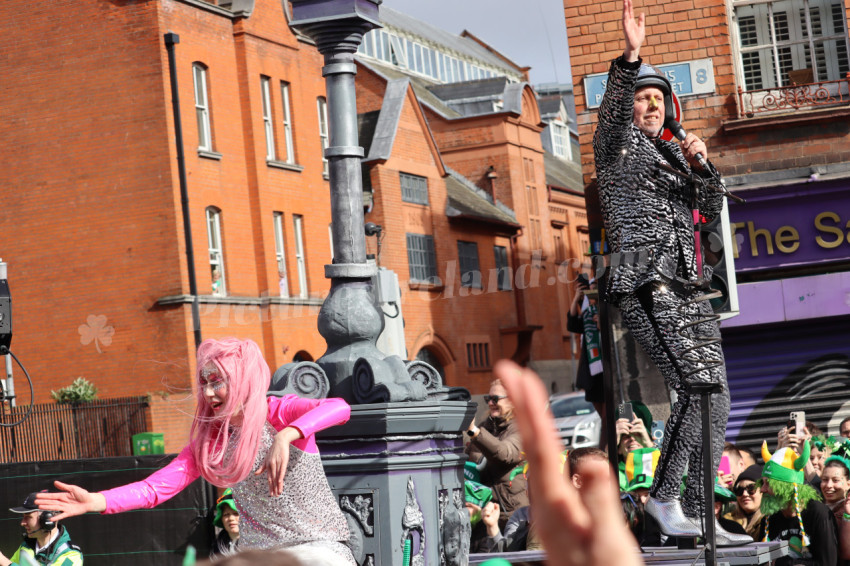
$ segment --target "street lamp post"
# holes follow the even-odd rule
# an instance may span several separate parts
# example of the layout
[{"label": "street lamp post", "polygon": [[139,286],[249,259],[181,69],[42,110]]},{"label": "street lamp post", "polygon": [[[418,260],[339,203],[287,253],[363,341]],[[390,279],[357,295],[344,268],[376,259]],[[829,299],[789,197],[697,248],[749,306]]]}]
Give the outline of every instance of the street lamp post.
[{"label": "street lamp post", "polygon": [[382,354],[375,345],[384,325],[383,315],[377,308],[372,284],[378,268],[367,263],[362,198],[361,162],[363,151],[358,139],[354,55],[365,33],[380,26],[377,9],[382,0],[290,0],[292,28],[313,40],[324,59],[330,143],[323,155],[328,159],[334,262],[324,268],[332,286],[319,314],[318,329],[327,342],[327,352],[315,362],[288,363],[274,373],[271,390],[274,395],[293,392],[306,397],[340,396],[352,405],[352,416],[347,424],[324,431],[318,439],[328,480],[348,521],[353,554],[361,566],[401,565],[409,555],[408,565],[440,564],[462,566],[468,562],[470,526],[464,503],[462,432],[473,418],[475,406],[464,388],[445,388],[436,369],[425,363]]}]

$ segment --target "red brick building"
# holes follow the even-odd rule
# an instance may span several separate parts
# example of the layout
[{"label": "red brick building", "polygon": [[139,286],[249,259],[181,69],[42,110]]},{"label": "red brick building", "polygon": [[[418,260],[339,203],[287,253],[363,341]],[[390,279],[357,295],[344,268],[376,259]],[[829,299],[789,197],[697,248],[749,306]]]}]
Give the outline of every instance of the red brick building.
[{"label": "red brick building", "polygon": [[[728,187],[748,202],[729,205],[741,315],[722,322],[724,347],[734,409],[727,439],[756,445],[777,430],[790,411],[806,405],[807,417],[832,435],[842,417],[850,414],[845,392],[850,381],[847,290],[850,264],[850,192],[850,77],[850,39],[847,25],[850,3],[845,0],[718,0],[667,2],[635,1],[635,13],[646,12],[646,41],[640,54],[644,61],[660,67],[672,82],[682,104],[684,128],[706,140],[710,158],[724,176]],[[595,177],[591,142],[605,79],[611,60],[623,53],[622,2],[564,1],[585,183]]]},{"label": "red brick building", "polygon": [[[292,360],[320,358],[326,347],[316,328],[316,316],[328,286],[322,267],[331,261],[329,195],[321,149],[328,140],[321,57],[310,43],[292,33],[280,0],[148,0],[134,3],[56,1],[46,8],[18,0],[4,2],[3,50],[17,55],[0,63],[6,89],[1,100],[4,198],[0,213],[0,254],[7,262],[15,308],[13,349],[34,377],[37,402],[48,401],[50,392],[81,376],[95,383],[102,397],[151,394],[151,429],[166,434],[166,450],[177,450],[186,439],[192,410],[193,330],[167,53],[163,36],[170,31],[181,37],[175,48],[194,255],[203,338],[233,335],[258,341],[272,369]],[[484,392],[495,359],[513,356],[547,370],[562,390],[571,380],[571,346],[562,315],[570,295],[557,277],[556,260],[578,257],[581,187],[571,179],[569,164],[550,174],[544,167],[540,117],[533,91],[514,76],[503,81],[512,65],[480,44],[477,52],[459,49],[452,60],[461,80],[473,83],[502,80],[512,108],[472,118],[442,115],[435,107],[439,99],[365,65],[358,79],[359,112],[396,126],[392,142],[365,137],[368,219],[384,226],[380,263],[399,273],[406,346],[410,358],[425,350],[444,367],[448,383]],[[432,237],[439,283],[417,265],[412,278],[408,246],[425,242]],[[482,288],[462,286],[461,265],[472,274],[471,244],[477,245]],[[427,204],[405,202],[402,192],[416,192],[423,178],[427,184]],[[532,282],[499,291],[499,272],[518,282],[517,271]],[[386,96],[398,98],[397,114],[387,116]]]}]

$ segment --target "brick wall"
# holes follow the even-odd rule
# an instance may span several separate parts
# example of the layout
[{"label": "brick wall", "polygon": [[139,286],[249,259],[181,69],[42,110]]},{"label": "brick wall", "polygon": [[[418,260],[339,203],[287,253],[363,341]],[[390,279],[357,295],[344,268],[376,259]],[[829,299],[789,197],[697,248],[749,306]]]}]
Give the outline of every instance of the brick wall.
[{"label": "brick wall", "polygon": [[[842,124],[846,123],[846,114],[836,115],[828,111],[794,112],[755,121],[742,130],[738,121],[737,87],[743,85],[735,76],[735,56],[732,46],[734,30],[727,14],[727,2],[720,0],[662,2],[636,0],[635,13],[645,12],[647,39],[640,53],[644,60],[657,65],[707,58],[712,58],[716,88],[714,93],[682,98],[684,128],[704,139],[708,146],[709,156],[724,175],[738,175],[850,161],[850,133]],[[583,78],[589,74],[607,72],[611,60],[620,55],[624,46],[621,24],[622,2],[595,2],[591,0],[564,0],[565,11],[585,181],[589,182],[594,170],[591,142],[596,120],[596,110],[586,109]],[[850,5],[845,0],[845,12]],[[794,123],[787,119],[793,114]]]}]

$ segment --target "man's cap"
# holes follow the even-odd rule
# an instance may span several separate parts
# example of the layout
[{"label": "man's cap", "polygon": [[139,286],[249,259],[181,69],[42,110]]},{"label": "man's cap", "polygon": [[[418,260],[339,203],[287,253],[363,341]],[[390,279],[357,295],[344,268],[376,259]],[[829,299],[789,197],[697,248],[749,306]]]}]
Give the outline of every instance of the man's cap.
[{"label": "man's cap", "polygon": [[17,507],[10,508],[10,511],[17,513],[24,514],[39,510],[39,507],[35,503],[36,498],[39,492],[31,492],[26,498],[21,506]]},{"label": "man's cap", "polygon": [[748,480],[753,482],[757,482],[762,476],[762,467],[756,464],[753,464],[740,473],[736,480],[735,479],[734,487],[737,487],[740,482],[744,480]]},{"label": "man's cap", "polygon": [[222,494],[217,501],[214,522],[214,526],[221,528],[223,528],[222,517],[225,507],[228,507],[238,514],[238,510],[236,507],[231,488],[227,488]]}]

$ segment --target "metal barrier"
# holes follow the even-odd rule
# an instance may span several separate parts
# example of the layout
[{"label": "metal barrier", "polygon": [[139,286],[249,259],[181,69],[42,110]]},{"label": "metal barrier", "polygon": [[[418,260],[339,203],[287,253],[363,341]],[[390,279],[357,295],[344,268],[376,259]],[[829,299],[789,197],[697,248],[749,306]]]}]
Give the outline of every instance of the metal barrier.
[{"label": "metal barrier", "polygon": [[[132,435],[147,431],[148,397],[125,397],[99,400],[76,404],[65,404],[49,403],[35,405],[29,417],[18,426],[0,429],[0,462],[35,462],[39,461],[124,456],[132,456]],[[6,405],[0,413],[0,423],[13,423],[20,419],[29,407],[18,407],[10,408]]]}]

